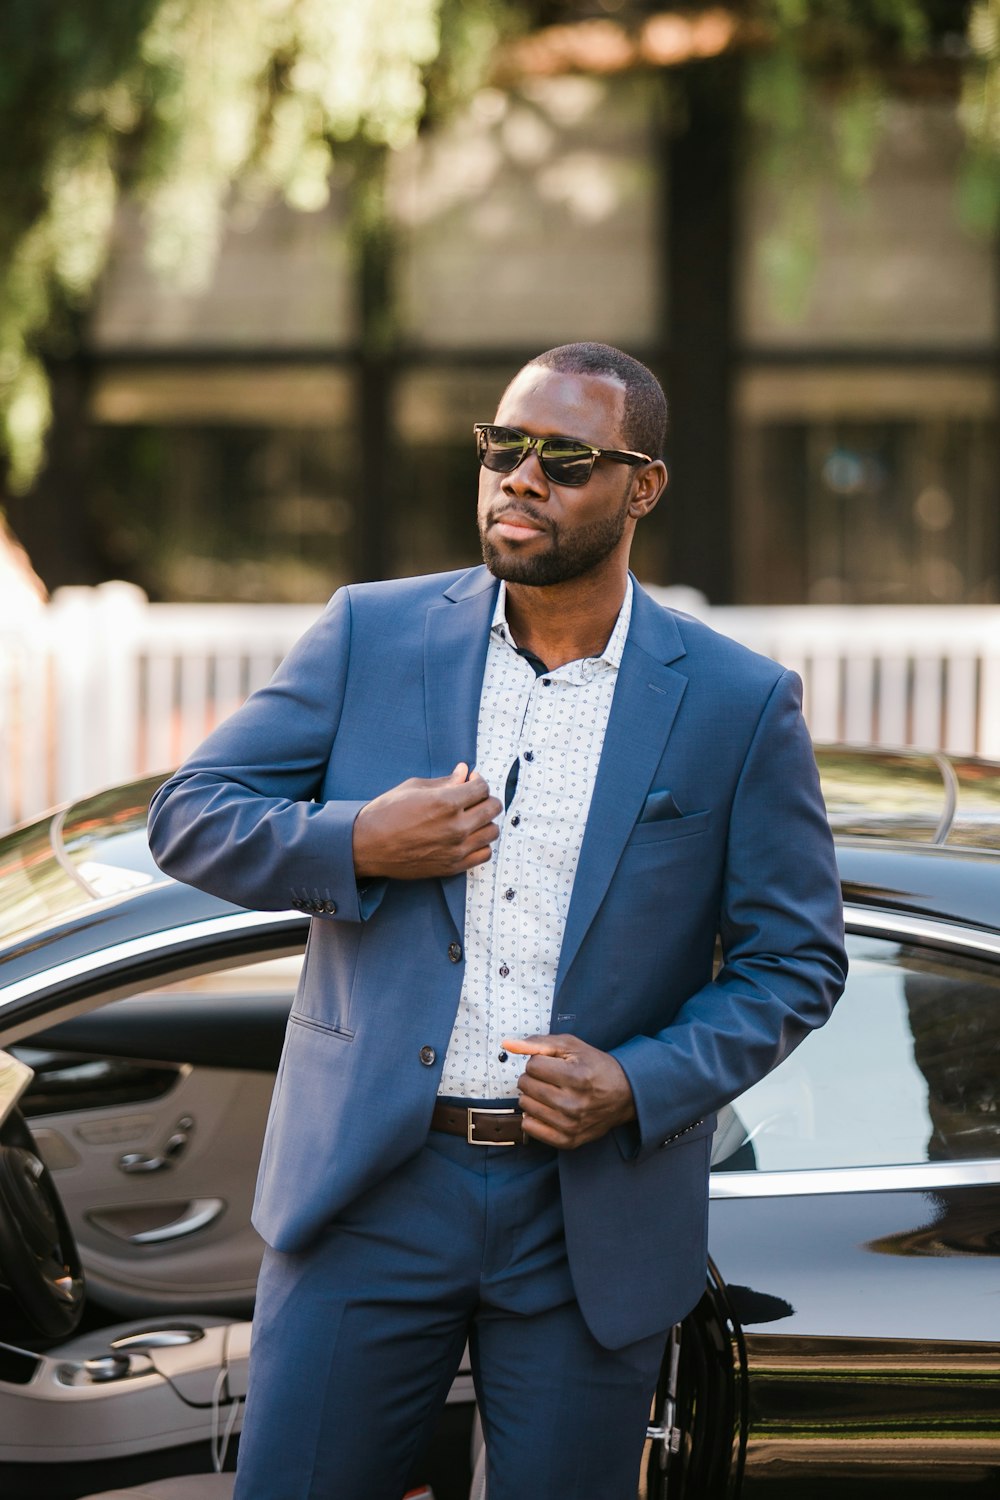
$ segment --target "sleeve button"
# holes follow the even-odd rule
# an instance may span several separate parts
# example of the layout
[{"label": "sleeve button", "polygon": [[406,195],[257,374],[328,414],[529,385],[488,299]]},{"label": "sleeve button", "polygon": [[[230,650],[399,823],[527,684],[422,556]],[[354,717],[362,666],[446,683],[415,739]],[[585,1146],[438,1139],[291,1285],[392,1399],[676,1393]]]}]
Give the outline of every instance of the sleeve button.
[{"label": "sleeve button", "polygon": [[463,951],[461,945],[457,942],[452,942],[447,949],[449,960],[454,963],[460,962],[463,955]]},{"label": "sleeve button", "polygon": [[425,1045],[420,1048],[419,1055],[420,1062],[425,1066],[431,1067],[436,1062],[436,1051],[431,1045]]}]

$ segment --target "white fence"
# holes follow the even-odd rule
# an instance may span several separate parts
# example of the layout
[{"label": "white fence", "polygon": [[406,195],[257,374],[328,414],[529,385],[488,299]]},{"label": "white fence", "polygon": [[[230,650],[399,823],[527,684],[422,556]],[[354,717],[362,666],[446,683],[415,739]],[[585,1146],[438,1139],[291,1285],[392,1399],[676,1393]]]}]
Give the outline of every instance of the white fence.
[{"label": "white fence", "polygon": [[[237,605],[150,605],[138,588],[110,582],[95,589],[62,589],[50,605],[12,621],[0,612],[0,829],[48,806],[141,773],[168,769],[269,675],[288,648],[318,613],[318,607]],[[807,721],[816,740],[927,747],[1000,758],[1000,607],[705,607],[698,610],[712,626],[796,669],[805,680]],[[667,601],[690,607],[687,591],[653,590]]]}]

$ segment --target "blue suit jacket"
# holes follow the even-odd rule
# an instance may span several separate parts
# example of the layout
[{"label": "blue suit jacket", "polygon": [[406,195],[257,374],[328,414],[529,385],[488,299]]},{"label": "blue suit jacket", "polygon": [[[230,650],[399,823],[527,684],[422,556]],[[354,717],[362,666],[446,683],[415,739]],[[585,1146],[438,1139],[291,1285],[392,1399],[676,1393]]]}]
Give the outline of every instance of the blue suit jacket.
[{"label": "blue suit jacket", "polygon": [[[638,1122],[559,1158],[570,1267],[582,1311],[596,1338],[612,1348],[670,1325],[692,1306],[705,1286],[708,1158],[714,1111],[768,1071],[830,1013],[846,975],[838,878],[810,742],[800,714],[798,678],[693,620],[664,610],[637,588],[564,935],[551,1024],[617,1056],[633,1088]],[[344,588],[290,653],[272,680],[211,736],[152,800],[149,837],[158,862],[174,876],[253,909],[300,907],[315,913],[273,1099],[253,1221],[273,1247],[300,1250],[353,1198],[418,1149],[425,1140],[462,983],[465,877],[376,882],[358,892],[351,855],[352,822],[363,803],[410,776],[447,776],[460,759],[475,764],[477,714],[497,581],[481,567],[467,572]],[[722,939],[723,967],[712,977],[716,934]]]}]

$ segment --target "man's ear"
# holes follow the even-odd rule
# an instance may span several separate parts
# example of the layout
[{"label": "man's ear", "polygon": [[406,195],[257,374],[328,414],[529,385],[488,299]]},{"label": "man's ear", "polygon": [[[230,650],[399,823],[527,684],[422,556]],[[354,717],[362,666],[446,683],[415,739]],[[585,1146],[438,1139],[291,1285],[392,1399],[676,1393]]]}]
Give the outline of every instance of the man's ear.
[{"label": "man's ear", "polygon": [[645,466],[638,472],[632,497],[629,504],[629,515],[636,519],[643,517],[653,510],[667,486],[668,474],[665,464],[659,459]]}]

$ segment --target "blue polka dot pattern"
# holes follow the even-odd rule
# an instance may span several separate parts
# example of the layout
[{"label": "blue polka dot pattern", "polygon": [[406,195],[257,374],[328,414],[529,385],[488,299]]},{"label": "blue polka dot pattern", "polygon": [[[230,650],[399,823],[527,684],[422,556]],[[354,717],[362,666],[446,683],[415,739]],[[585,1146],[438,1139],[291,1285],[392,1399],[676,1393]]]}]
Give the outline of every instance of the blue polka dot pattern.
[{"label": "blue polka dot pattern", "polygon": [[468,871],[465,919],[465,978],[440,1085],[441,1094],[480,1099],[514,1097],[524,1057],[497,1057],[502,1037],[548,1033],[560,952],[579,856],[631,614],[631,579],[616,624],[602,656],[573,661],[538,677],[513,643],[505,614],[506,592],[502,582],[491,630],[478,719],[477,768],[501,800],[513,761],[520,761],[515,794],[499,821],[500,833],[490,861]]}]

